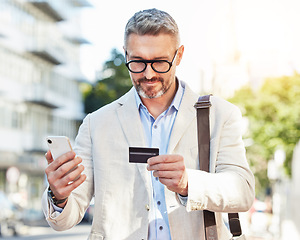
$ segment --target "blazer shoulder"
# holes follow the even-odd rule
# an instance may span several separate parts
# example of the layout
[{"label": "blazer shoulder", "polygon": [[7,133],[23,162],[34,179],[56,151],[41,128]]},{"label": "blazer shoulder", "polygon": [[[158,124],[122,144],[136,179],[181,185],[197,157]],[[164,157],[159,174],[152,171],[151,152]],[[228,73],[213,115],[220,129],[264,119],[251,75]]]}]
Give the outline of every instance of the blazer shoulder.
[{"label": "blazer shoulder", "polygon": [[238,107],[230,102],[224,99],[217,96],[211,96],[210,100],[211,100],[212,107],[217,109],[217,110],[222,112],[221,110],[228,112],[229,111],[240,111]]},{"label": "blazer shoulder", "polygon": [[89,114],[91,118],[97,117],[96,118],[103,115],[108,115],[115,112],[115,111],[125,103],[131,98],[135,96],[134,95],[133,88],[130,90],[122,96],[116,100],[104,106],[93,112]]},{"label": "blazer shoulder", "polygon": [[211,110],[211,115],[213,115],[216,120],[221,119],[222,119],[225,121],[232,118],[241,118],[242,115],[240,109],[235,105],[226,100],[216,96],[211,96],[211,105],[212,103]]}]

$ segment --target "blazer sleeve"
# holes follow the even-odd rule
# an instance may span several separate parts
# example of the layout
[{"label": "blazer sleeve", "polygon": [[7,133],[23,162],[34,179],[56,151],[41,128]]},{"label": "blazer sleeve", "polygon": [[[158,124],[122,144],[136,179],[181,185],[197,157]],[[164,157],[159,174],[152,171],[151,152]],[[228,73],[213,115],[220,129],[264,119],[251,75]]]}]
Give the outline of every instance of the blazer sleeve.
[{"label": "blazer sleeve", "polygon": [[93,190],[93,172],[92,155],[92,151],[90,133],[89,120],[90,116],[88,115],[84,120],[82,125],[80,127],[78,134],[76,138],[74,150],[77,155],[81,157],[83,161],[82,164],[85,168],[84,172],[87,176],[87,179],[77,188],[73,191],[69,197],[66,205],[61,213],[55,211],[52,206],[48,199],[47,194],[47,189],[44,193],[42,199],[42,206],[44,214],[49,225],[54,229],[58,231],[66,230],[71,228],[77,224],[81,221],[94,193]]},{"label": "blazer sleeve", "polygon": [[254,188],[255,183],[253,175],[248,165],[245,153],[245,149],[242,138],[242,117],[239,108],[225,101],[223,102],[212,102],[217,105],[212,111],[211,122],[212,127],[211,132],[210,164],[213,164],[210,168],[211,173],[193,169],[187,169],[188,175],[188,192],[187,211],[200,210],[208,210],[216,212],[238,212],[247,211],[251,206],[253,202],[255,193]]}]

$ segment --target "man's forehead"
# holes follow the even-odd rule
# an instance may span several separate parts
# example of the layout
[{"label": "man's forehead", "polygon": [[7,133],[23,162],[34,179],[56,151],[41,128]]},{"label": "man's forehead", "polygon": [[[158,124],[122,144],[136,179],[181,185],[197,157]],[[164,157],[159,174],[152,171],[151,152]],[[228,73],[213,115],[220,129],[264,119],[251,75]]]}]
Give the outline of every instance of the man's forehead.
[{"label": "man's forehead", "polygon": [[172,35],[165,33],[160,33],[155,35],[151,34],[143,34],[143,35],[135,33],[132,33],[128,35],[128,37],[127,41],[134,39],[134,40],[138,40],[153,39],[151,40],[156,39],[167,39],[174,40],[174,37]]},{"label": "man's forehead", "polygon": [[176,47],[176,43],[172,37],[172,36],[167,34],[151,35],[146,35],[130,34],[127,41],[127,46],[125,46],[125,50],[126,50],[128,54],[137,54],[138,52],[142,53],[149,52],[155,53],[157,52],[164,53],[168,54],[169,52],[173,52]]}]

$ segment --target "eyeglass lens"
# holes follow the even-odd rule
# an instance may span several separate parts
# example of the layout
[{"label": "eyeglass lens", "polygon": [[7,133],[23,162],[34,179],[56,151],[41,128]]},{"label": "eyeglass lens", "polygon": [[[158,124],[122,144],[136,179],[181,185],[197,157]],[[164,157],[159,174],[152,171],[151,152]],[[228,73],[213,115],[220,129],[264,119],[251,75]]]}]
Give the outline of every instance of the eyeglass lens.
[{"label": "eyeglass lens", "polygon": [[[154,71],[161,72],[167,72],[169,70],[170,66],[171,65],[167,62],[163,61],[157,61],[152,63],[151,62],[151,66]],[[134,62],[129,62],[128,65],[129,69],[134,72],[141,72],[145,70],[147,66],[147,63],[140,61],[132,61]]]}]

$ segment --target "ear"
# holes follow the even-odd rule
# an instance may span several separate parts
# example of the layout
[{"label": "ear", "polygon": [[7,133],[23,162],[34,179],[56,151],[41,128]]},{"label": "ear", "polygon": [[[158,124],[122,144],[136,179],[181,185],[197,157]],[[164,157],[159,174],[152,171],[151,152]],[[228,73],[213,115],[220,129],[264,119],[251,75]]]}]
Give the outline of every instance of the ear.
[{"label": "ear", "polygon": [[177,54],[176,61],[176,65],[177,67],[180,63],[182,59],[184,51],[184,45],[181,45],[178,49]]}]

